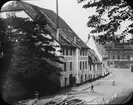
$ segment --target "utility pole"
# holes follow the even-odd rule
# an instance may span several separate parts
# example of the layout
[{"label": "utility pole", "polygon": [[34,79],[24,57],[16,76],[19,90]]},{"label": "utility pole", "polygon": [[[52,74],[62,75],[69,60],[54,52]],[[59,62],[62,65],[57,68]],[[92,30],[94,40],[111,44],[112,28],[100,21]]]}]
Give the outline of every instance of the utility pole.
[{"label": "utility pole", "polygon": [[56,23],[57,21],[56,25],[57,23],[57,30],[56,37],[58,41],[59,39],[59,17],[58,13],[59,15],[58,10],[58,0],[56,0],[56,8],[57,18]]}]

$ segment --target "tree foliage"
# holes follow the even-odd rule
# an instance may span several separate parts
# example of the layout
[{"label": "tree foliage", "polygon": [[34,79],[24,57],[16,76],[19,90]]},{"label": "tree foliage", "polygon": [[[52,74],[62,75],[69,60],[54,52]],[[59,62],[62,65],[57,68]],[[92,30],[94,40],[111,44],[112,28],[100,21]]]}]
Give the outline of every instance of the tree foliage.
[{"label": "tree foliage", "polygon": [[[50,62],[55,62],[60,63],[59,57],[55,55],[56,47],[52,45],[53,40],[54,39],[50,38],[45,37],[51,33],[45,29],[46,23],[46,21],[44,20],[39,20],[34,22],[27,19],[15,17],[8,17],[5,21],[7,27],[6,31],[6,35],[8,38],[7,44],[8,43],[9,43],[11,47],[9,52],[12,51],[11,61],[10,62],[11,64],[9,68],[11,68],[10,71],[15,72],[15,71],[18,72],[18,71],[24,73],[24,76],[28,77],[29,74],[29,76],[35,73],[40,70],[44,72],[49,73],[55,72],[59,73],[61,69],[59,69],[58,67],[49,63],[48,60],[52,61]],[[6,50],[7,50],[5,46],[4,48],[3,46],[4,54]],[[51,65],[52,67],[54,69],[51,69]],[[58,69],[57,71],[57,67]]]},{"label": "tree foliage", "polygon": [[[42,87],[43,93],[46,89],[46,92],[52,88],[56,88],[60,85],[57,77],[59,77],[62,70],[59,65],[61,63],[60,58],[60,57],[56,55],[57,50],[55,49],[59,46],[55,46],[55,44],[53,38],[48,36],[52,33],[46,30],[46,26],[48,25],[46,20],[41,18],[35,21],[32,21],[27,18],[11,17],[7,17],[9,18],[2,19],[0,22],[3,22],[3,26],[5,23],[5,27],[2,29],[0,29],[0,32],[4,32],[3,36],[1,33],[1,37],[4,39],[0,41],[2,43],[1,48],[1,52],[3,52],[3,55],[0,60],[2,64],[1,69],[2,70],[6,73],[6,76],[8,76],[14,80],[15,80],[21,83],[24,87],[30,91],[34,91],[39,88]],[[41,81],[41,80],[43,80],[43,85]],[[55,77],[54,79],[51,77]]]},{"label": "tree foliage", "polygon": [[[131,21],[133,17],[132,10],[129,5],[128,7],[128,3],[122,0],[87,0],[79,0],[79,3],[84,1],[88,1],[82,6],[87,9],[88,8],[96,8],[96,14],[93,15],[89,17],[89,22],[88,20],[87,26],[92,28],[94,29],[90,32],[93,34],[100,33],[98,41],[103,44],[107,41],[118,41],[122,40],[125,36],[127,34],[130,32],[131,32],[132,28],[131,27],[133,26],[127,26],[122,32],[118,34],[118,29],[119,31],[121,27],[121,23],[128,20]],[[131,23],[131,24],[133,23],[132,21]]]}]

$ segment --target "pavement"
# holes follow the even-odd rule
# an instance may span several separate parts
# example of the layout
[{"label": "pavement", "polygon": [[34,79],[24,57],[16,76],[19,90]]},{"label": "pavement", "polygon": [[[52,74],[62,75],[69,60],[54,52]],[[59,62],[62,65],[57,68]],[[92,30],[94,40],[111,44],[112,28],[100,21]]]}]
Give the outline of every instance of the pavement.
[{"label": "pavement", "polygon": [[[133,73],[128,69],[119,69],[111,68],[110,71],[113,72],[106,77],[95,81],[91,83],[89,82],[83,85],[76,87],[71,88],[71,92],[70,90],[69,93],[67,89],[52,96],[50,96],[44,97],[39,100],[39,105],[43,105],[51,100],[56,99],[62,98],[63,99],[67,98],[67,97],[72,95],[76,98],[83,100],[86,102],[86,105],[89,104],[102,104],[113,103],[114,100],[119,99],[119,101],[125,99],[124,97],[126,97],[132,93],[133,91],[133,81],[132,76],[133,78]],[[95,85],[94,86],[94,92],[91,92],[90,89],[91,84]],[[116,81],[115,82],[116,85],[112,85],[112,81]],[[32,103],[34,100],[30,101],[29,102],[28,104]],[[121,97],[123,98],[120,98]]]}]

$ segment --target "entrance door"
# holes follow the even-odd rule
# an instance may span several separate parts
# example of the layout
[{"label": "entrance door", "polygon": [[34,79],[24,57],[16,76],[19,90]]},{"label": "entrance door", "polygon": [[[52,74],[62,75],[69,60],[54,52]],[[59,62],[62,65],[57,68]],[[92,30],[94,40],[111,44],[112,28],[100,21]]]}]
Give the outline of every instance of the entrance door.
[{"label": "entrance door", "polygon": [[71,73],[69,76],[69,85],[72,86],[74,85],[74,81]]}]

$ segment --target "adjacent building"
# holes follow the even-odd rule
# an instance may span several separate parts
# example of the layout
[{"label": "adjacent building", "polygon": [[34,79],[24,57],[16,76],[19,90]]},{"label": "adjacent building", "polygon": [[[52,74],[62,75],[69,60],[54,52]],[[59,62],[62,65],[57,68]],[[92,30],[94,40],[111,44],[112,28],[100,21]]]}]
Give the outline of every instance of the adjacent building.
[{"label": "adjacent building", "polygon": [[102,61],[102,76],[103,76],[109,73],[108,68],[107,62],[108,60],[108,55],[103,45],[100,44],[96,41],[94,36],[90,36],[90,37],[87,42],[88,47],[89,47],[94,50],[100,61],[101,63]]},{"label": "adjacent building", "polygon": [[93,49],[89,49],[89,53],[88,57],[89,65],[90,69],[89,67],[90,71],[89,76],[90,80],[98,78],[102,76],[102,63],[98,57]]}]

